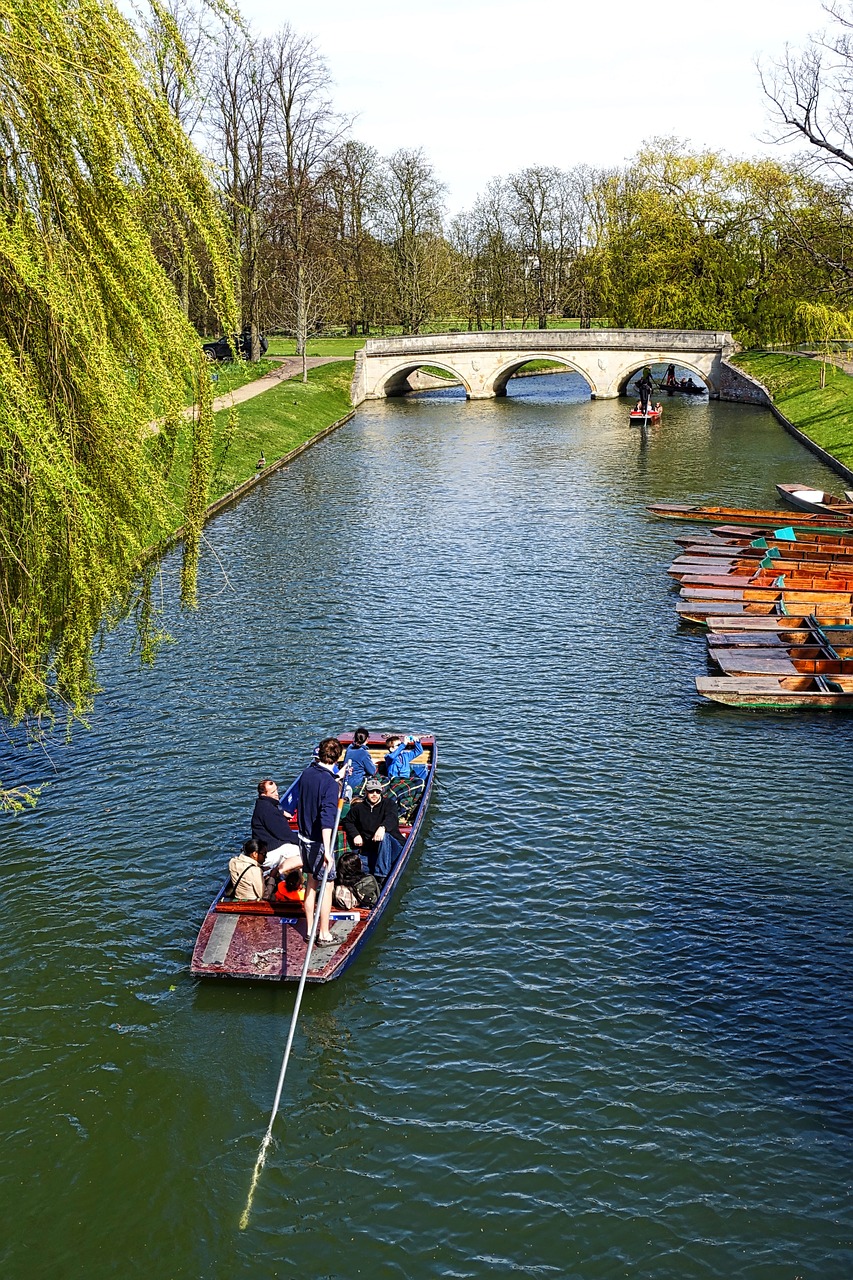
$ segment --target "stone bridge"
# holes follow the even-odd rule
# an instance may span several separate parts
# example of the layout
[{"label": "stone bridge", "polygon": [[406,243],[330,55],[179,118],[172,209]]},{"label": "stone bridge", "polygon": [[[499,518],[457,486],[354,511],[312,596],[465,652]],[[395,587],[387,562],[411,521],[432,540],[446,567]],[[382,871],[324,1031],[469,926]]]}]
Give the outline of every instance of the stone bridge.
[{"label": "stone bridge", "polygon": [[727,332],[677,330],[571,329],[536,330],[532,329],[438,334],[409,337],[371,338],[357,355],[352,386],[352,403],[404,394],[414,389],[410,377],[425,365],[442,369],[463,385],[468,399],[485,399],[505,394],[507,381],[530,360],[555,361],[580,374],[588,382],[593,398],[614,398],[624,391],[632,376],[646,364],[673,363],[691,371],[705,382],[712,397],[724,396],[729,369],[724,359],[737,349],[733,337]]}]

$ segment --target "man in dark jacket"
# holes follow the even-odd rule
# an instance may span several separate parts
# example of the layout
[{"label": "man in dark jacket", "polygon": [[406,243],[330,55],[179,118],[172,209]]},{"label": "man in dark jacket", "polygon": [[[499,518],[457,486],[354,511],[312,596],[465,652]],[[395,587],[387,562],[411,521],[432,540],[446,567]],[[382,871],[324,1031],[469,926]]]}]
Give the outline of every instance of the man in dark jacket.
[{"label": "man in dark jacket", "polygon": [[382,884],[391,872],[403,848],[403,838],[399,828],[399,817],[396,802],[392,796],[384,791],[386,784],[380,777],[372,777],[364,784],[364,797],[361,802],[353,804],[342,824],[350,843],[366,856],[369,870]]},{"label": "man in dark jacket", "polygon": [[[330,932],[330,915],[332,899],[332,883],[335,877],[335,865],[331,839],[336,820],[340,786],[333,769],[343,750],[341,743],[334,737],[320,741],[316,758],[302,773],[299,778],[298,827],[303,866],[309,877],[304,906],[309,935],[313,924],[315,905],[319,911],[319,925],[316,940],[319,945],[328,945],[334,941]],[[329,868],[327,885],[321,901],[317,906],[317,893],[325,866]]]},{"label": "man in dark jacket", "polygon": [[266,778],[258,783],[258,794],[251,821],[251,831],[254,839],[269,846],[263,868],[267,871],[277,867],[282,875],[291,869],[302,865],[301,853],[294,833],[290,826],[288,818],[280,807],[278,788],[274,780]]}]

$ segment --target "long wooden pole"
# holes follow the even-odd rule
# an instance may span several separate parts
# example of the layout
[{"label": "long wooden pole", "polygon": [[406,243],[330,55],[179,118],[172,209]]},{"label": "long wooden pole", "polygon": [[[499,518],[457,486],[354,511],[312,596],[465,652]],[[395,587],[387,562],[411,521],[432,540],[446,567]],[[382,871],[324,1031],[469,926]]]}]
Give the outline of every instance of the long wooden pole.
[{"label": "long wooden pole", "polygon": [[[254,1195],[272,1138],[273,1127],[279,1106],[295,1033],[297,1021],[320,917],[320,910],[328,879],[330,864],[326,861],[316,899],[313,923],[308,938],[305,958],[296,997],[277,1086],[269,1121],[256,1161],[246,1205],[240,1220],[240,1230],[245,1230],[248,1226]],[[330,840],[330,848],[333,858],[343,805],[345,801],[347,788],[342,784],[334,825]]]}]

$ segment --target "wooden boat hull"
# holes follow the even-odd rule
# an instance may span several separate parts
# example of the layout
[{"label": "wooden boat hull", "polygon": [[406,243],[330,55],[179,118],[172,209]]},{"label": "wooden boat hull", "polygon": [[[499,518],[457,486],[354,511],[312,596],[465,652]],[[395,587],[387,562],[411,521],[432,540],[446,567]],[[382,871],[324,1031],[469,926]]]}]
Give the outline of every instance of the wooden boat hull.
[{"label": "wooden boat hull", "polygon": [[[231,903],[222,898],[229,884],[227,880],[208,911],[196,941],[190,971],[198,977],[248,979],[294,982],[300,978],[307,947],[305,917],[301,910],[256,903]],[[354,960],[375,930],[397,889],[424,823],[433,787],[437,763],[437,744],[433,735],[425,735],[420,738],[429,757],[428,777],[412,824],[406,835],[404,847],[373,908],[332,912],[332,935],[338,941],[336,946],[315,949],[307,976],[307,983],[322,983],[338,978]],[[341,734],[339,739],[346,745],[352,740],[352,734]],[[379,748],[380,738],[371,738],[368,748]]]},{"label": "wooden boat hull", "polygon": [[840,564],[835,560],[824,562],[775,560],[770,570],[752,561],[728,560],[706,557],[678,557],[666,572],[673,579],[696,585],[703,580],[713,583],[729,581],[738,585],[773,583],[780,577],[784,577],[785,585],[797,586],[804,585],[812,586],[824,583],[853,591],[853,565]]},{"label": "wooden boat hull", "polygon": [[[705,621],[710,633],[729,633],[736,627],[739,634],[753,633],[766,634],[800,631],[807,622],[807,617],[801,622],[795,617],[773,614],[764,616],[744,615],[709,615]],[[833,617],[816,617],[815,621],[822,631],[837,632],[842,636],[846,634],[853,635],[853,622],[850,614],[846,619]]]},{"label": "wooden boat hull", "polygon": [[795,508],[807,512],[821,514],[827,511],[831,514],[837,509],[839,514],[846,510],[853,513],[853,504],[825,491],[818,490],[804,484],[777,484],[776,488],[781,498]]},{"label": "wooden boat hull", "polygon": [[709,658],[726,676],[812,676],[823,675],[834,679],[840,676],[853,676],[853,661],[831,659],[817,646],[800,646],[790,649],[784,647],[776,648],[767,645],[759,647],[739,646],[721,646],[709,647]]},{"label": "wooden boat hull", "polygon": [[652,514],[664,518],[686,520],[704,523],[754,526],[758,532],[787,525],[797,529],[801,527],[822,531],[849,530],[853,533],[853,515],[833,517],[759,509],[745,509],[672,503],[652,503],[645,508]]},{"label": "wooden boat hull", "polygon": [[676,604],[676,611],[680,621],[705,626],[709,617],[729,622],[735,618],[774,618],[791,622],[816,614],[819,620],[830,615],[838,622],[846,618],[853,620],[853,605],[836,604],[827,606],[818,602],[785,602],[785,614],[782,613],[779,601],[722,600],[712,597],[686,599]]},{"label": "wooden boat hull", "polygon": [[659,422],[662,416],[660,411],[643,414],[642,412],[632,411],[629,416],[631,426],[642,426],[645,424],[651,424]]},{"label": "wooden boat hull", "polygon": [[853,680],[850,689],[839,693],[820,689],[815,681],[806,677],[782,678],[773,676],[732,678],[728,676],[712,677],[702,676],[696,678],[697,693],[705,699],[725,705],[757,709],[792,710],[810,709],[819,710],[853,710]]},{"label": "wooden boat hull", "polygon": [[685,577],[679,594],[684,600],[694,599],[745,600],[792,600],[801,604],[811,599],[816,604],[853,604],[853,588],[828,582],[823,587],[808,579],[810,585],[792,585],[776,586],[748,579],[721,576],[719,580],[708,577]]}]

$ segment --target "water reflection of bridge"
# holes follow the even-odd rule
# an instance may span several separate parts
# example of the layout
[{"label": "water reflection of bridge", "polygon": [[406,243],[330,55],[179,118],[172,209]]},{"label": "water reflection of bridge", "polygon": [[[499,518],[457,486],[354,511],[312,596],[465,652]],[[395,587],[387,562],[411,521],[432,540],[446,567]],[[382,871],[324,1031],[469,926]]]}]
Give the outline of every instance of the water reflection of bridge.
[{"label": "water reflection of bridge", "polygon": [[407,337],[371,338],[357,355],[352,388],[353,403],[403,394],[414,389],[409,377],[425,366],[440,368],[461,382],[469,399],[485,399],[504,394],[508,380],[530,360],[547,360],[560,363],[580,374],[588,382],[593,398],[614,398],[624,391],[632,376],[645,365],[673,363],[698,376],[707,384],[710,396],[739,399],[736,385],[740,375],[725,360],[737,347],[730,333],[713,331],[600,329],[596,330],[553,329],[447,333]]}]

